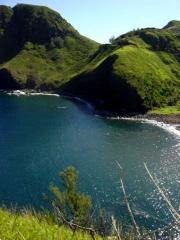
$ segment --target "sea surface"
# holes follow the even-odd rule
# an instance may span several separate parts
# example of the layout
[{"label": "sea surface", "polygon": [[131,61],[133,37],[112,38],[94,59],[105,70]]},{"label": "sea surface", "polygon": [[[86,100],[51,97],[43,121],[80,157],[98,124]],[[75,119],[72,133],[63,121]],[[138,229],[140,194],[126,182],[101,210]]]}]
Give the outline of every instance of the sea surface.
[{"label": "sea surface", "polygon": [[129,218],[120,184],[118,162],[123,169],[123,179],[127,195],[132,209],[138,224],[151,228],[156,228],[172,222],[172,218],[163,199],[150,179],[144,167],[145,161],[149,169],[158,179],[161,187],[165,190],[174,207],[179,211],[180,205],[180,136],[170,128],[162,127],[146,122],[124,119],[113,119],[95,115],[90,107],[83,103],[79,103],[55,96],[10,96],[0,93],[0,205],[4,204],[8,206],[12,205],[17,207],[32,206],[38,209],[48,206],[43,197],[43,193],[48,193],[48,186],[50,182],[59,183],[58,172],[70,165],[75,166],[79,173],[79,189],[92,197],[94,209],[103,208],[109,218],[112,214],[121,222],[128,222]]}]

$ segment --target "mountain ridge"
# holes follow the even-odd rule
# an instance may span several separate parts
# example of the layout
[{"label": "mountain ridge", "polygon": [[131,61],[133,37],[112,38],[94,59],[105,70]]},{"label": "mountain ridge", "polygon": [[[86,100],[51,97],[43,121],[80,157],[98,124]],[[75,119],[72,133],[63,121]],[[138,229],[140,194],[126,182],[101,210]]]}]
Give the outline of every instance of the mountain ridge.
[{"label": "mountain ridge", "polygon": [[[19,87],[25,87],[29,88],[29,83],[30,81],[30,86],[49,90],[58,88],[62,81],[66,81],[73,75],[80,71],[82,67],[84,67],[90,57],[96,50],[99,44],[81,35],[68,23],[62,18],[60,14],[46,7],[22,4],[19,4],[12,8],[7,7],[6,10],[10,16],[5,25],[1,24],[0,49],[0,65],[3,70],[3,74],[0,70],[0,77],[8,74],[7,78],[12,77]],[[1,8],[0,10],[0,19],[3,18]],[[5,7],[0,6],[4,9]]]},{"label": "mountain ridge", "polygon": [[[63,94],[71,96],[77,96],[94,103],[97,109],[104,110],[108,110],[122,113],[131,112],[144,112],[154,108],[175,105],[179,104],[180,90],[180,21],[175,20],[171,21],[162,29],[148,28],[134,30],[111,40],[111,44],[99,44],[81,35],[56,12],[46,7],[22,4],[18,4],[13,8],[5,7],[0,5],[0,88],[12,89],[25,88],[40,90],[57,91]],[[10,54],[7,53],[10,48]]]},{"label": "mountain ridge", "polygon": [[[174,105],[178,104],[180,95],[180,59],[179,55],[180,51],[180,39],[177,32],[166,29],[144,28],[146,29],[139,29],[126,33],[115,39],[111,39],[111,45],[102,45],[93,60],[83,73],[68,83],[64,90],[68,92],[91,101],[95,102],[96,106],[101,110],[109,110],[115,112],[125,113],[142,111],[143,112],[155,108],[163,107],[169,105]],[[102,72],[102,68],[107,71],[104,73]],[[110,69],[109,73],[106,72]],[[112,61],[109,59],[115,59]]]}]

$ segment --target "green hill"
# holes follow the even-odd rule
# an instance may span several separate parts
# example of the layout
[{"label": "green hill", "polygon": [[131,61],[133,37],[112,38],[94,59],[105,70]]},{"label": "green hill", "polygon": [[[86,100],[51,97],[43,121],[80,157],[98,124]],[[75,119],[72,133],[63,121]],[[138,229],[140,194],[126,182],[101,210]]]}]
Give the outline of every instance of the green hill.
[{"label": "green hill", "polygon": [[156,108],[171,106],[179,106],[180,96],[180,21],[171,21],[164,28],[160,29],[151,28],[139,29],[126,33],[115,39],[111,39],[111,44],[101,45],[81,35],[56,12],[46,7],[22,4],[19,4],[12,8],[4,6],[0,6],[0,89],[15,89],[26,88],[42,90],[54,90],[67,95],[80,97],[90,101],[96,105],[97,109],[114,111],[119,113],[140,112],[144,112]]},{"label": "green hill", "polygon": [[101,46],[91,62],[91,63],[87,65],[85,71],[66,85],[64,91],[87,99],[94,102],[99,109],[111,110],[123,113],[145,111],[157,107],[161,107],[169,105],[176,105],[180,99],[180,39],[179,35],[180,25],[180,21],[172,21],[164,29],[156,29],[152,28],[142,29],[130,32],[112,40],[112,44]]},{"label": "green hill", "polygon": [[56,12],[46,7],[22,4],[19,4],[12,8],[4,6],[0,6],[0,87],[8,89],[13,88],[34,88],[51,90],[52,89],[56,89],[61,85],[79,72],[87,63],[92,54],[96,51],[98,44],[95,42],[81,35]]}]

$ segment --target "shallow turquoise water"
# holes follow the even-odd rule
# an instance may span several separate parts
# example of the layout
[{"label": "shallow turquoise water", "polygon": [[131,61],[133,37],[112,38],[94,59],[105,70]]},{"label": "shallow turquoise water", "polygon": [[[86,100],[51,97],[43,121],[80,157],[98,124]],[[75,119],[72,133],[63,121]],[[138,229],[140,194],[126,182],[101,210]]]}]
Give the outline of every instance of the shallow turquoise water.
[{"label": "shallow turquoise water", "polygon": [[106,209],[109,216],[112,214],[123,220],[128,217],[119,182],[118,169],[116,163],[117,160],[124,169],[124,181],[133,211],[138,222],[146,226],[155,227],[160,226],[172,220],[170,215],[163,201],[148,177],[143,165],[143,161],[147,163],[152,172],[156,174],[160,181],[167,190],[174,206],[178,209],[180,196],[180,139],[167,131],[147,123],[123,120],[109,119],[94,115],[82,104],[76,104],[60,97],[41,96],[21,97],[11,96],[0,94],[0,202],[8,205],[13,204],[20,206],[31,205],[38,208],[46,205],[41,194],[47,192],[49,182],[54,181],[58,183],[58,179],[57,175],[59,171],[70,165],[74,165],[79,172],[80,189],[92,196],[95,208],[101,207]]}]

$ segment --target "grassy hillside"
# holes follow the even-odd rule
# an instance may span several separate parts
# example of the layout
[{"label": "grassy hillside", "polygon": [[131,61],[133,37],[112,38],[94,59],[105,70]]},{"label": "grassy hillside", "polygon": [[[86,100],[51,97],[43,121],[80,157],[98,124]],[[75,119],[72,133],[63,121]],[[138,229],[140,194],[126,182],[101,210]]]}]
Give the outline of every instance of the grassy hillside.
[{"label": "grassy hillside", "polygon": [[73,76],[79,73],[88,62],[91,56],[96,50],[99,47],[97,43],[87,38],[82,36],[68,23],[57,13],[46,7],[35,6],[33,5],[18,4],[12,9],[5,6],[0,6],[0,80],[0,88],[25,88],[56,89]]},{"label": "grassy hillside", "polygon": [[154,108],[154,109],[149,111],[148,114],[163,115],[169,115],[173,114],[176,115],[180,115],[180,106],[178,104],[175,106],[169,106],[158,108]]},{"label": "grassy hillside", "polygon": [[64,91],[69,92],[73,95],[77,95],[83,98],[93,101],[99,109],[113,110],[121,113],[142,111],[146,111],[150,109],[166,106],[177,105],[180,98],[180,60],[179,56],[180,52],[180,39],[178,33],[179,25],[179,21],[174,21],[162,29],[144,29],[133,31],[123,35],[118,38],[113,40],[111,45],[106,45],[102,46],[94,57],[90,64],[87,65],[85,70],[80,76],[76,77],[69,83],[65,86]]},{"label": "grassy hillside", "polygon": [[55,90],[67,95],[78,96],[91,101],[95,104],[98,109],[109,110],[120,113],[139,112],[144,112],[156,108],[178,105],[180,100],[180,21],[171,21],[162,29],[148,28],[135,30],[127,33],[115,39],[111,39],[111,44],[101,45],[87,38],[80,35],[73,27],[62,18],[60,14],[46,7],[23,4],[19,4],[12,8],[4,6],[0,6],[0,89],[7,89],[30,88],[44,90]]},{"label": "grassy hillside", "polygon": [[[22,215],[16,214],[11,213],[6,210],[0,209],[0,239],[3,240],[35,240],[33,239],[40,240],[46,240],[44,239],[53,240],[68,240],[72,239],[73,233],[72,231],[68,229],[63,226],[59,227],[44,217],[33,216],[30,212],[26,212]],[[80,232],[76,232],[73,238],[73,239],[78,240],[90,240],[93,238],[87,234]],[[100,240],[101,238],[97,236],[95,239]]]}]

